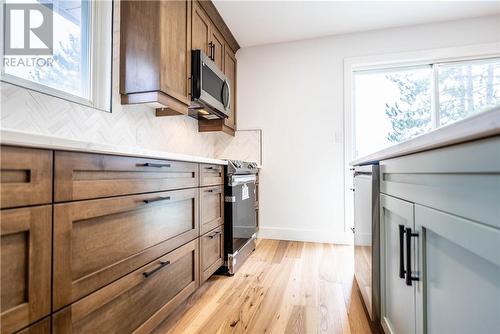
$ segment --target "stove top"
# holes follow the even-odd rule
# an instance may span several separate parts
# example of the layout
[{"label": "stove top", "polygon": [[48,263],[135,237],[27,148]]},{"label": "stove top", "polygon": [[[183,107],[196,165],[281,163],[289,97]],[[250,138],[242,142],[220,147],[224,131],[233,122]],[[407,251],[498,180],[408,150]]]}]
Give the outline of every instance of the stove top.
[{"label": "stove top", "polygon": [[227,173],[228,175],[237,174],[256,174],[258,171],[257,163],[253,162],[248,162],[236,160],[227,160],[228,162],[227,169]]}]

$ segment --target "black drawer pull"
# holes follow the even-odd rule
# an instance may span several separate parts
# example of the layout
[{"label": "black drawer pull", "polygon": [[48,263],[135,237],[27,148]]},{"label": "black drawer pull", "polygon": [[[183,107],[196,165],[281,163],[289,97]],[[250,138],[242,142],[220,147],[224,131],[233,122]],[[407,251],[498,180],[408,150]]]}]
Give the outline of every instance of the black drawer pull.
[{"label": "black drawer pull", "polygon": [[207,190],[204,191],[206,192],[212,193],[216,194],[221,193],[221,190],[219,189],[209,189]]},{"label": "black drawer pull", "polygon": [[148,167],[163,168],[167,168],[171,167],[171,164],[152,163],[143,163],[145,164],[140,164],[137,166]]},{"label": "black drawer pull", "polygon": [[209,167],[205,167],[206,170],[213,170],[220,171],[220,167],[217,167],[211,166]]},{"label": "black drawer pull", "polygon": [[405,230],[404,225],[399,225],[399,276],[402,280],[403,279],[405,278],[404,261],[404,238]]},{"label": "black drawer pull", "polygon": [[212,234],[207,236],[211,239],[212,239],[216,236],[221,233],[221,231],[217,231]]},{"label": "black drawer pull", "polygon": [[411,263],[411,238],[414,237],[418,237],[418,233],[412,233],[412,229],[407,227],[405,232],[406,234],[406,285],[410,286],[412,285],[412,281],[417,281],[420,279],[417,277],[412,276]]},{"label": "black drawer pull", "polygon": [[154,269],[148,272],[144,272],[143,275],[147,278],[149,277],[163,268],[169,265],[170,263],[170,261],[160,261],[160,265]]},{"label": "black drawer pull", "polygon": [[165,196],[167,197],[160,197],[149,199],[143,200],[144,203],[147,204],[160,201],[170,200],[172,198],[169,196]]}]

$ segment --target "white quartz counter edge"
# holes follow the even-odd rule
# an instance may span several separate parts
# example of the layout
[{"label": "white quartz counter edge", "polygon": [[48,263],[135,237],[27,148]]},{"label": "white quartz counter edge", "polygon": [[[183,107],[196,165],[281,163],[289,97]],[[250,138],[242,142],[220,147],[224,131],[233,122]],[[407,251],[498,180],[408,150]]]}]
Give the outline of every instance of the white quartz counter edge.
[{"label": "white quartz counter edge", "polygon": [[350,165],[354,166],[367,164],[424,151],[452,145],[469,141],[500,135],[500,108],[496,108],[486,112],[482,113],[469,118],[438,129],[410,140],[357,159],[351,162]]},{"label": "white quartz counter edge", "polygon": [[22,146],[27,147],[69,151],[127,156],[148,158],[157,159],[162,159],[191,162],[227,165],[227,161],[217,159],[173,153],[162,151],[150,150],[139,148],[131,148],[123,146],[94,143],[74,140],[57,137],[29,133],[25,132],[2,129],[0,132],[0,141],[2,145]]}]

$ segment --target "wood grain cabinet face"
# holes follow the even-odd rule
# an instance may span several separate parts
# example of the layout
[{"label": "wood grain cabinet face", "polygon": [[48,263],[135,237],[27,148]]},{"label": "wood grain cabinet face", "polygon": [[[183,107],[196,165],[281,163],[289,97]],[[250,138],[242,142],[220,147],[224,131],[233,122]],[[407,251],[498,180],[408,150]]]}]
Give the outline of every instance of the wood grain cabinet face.
[{"label": "wood grain cabinet face", "polygon": [[213,53],[212,55],[215,63],[222,72],[224,68],[225,45],[225,42],[222,36],[212,24],[211,29],[211,42],[213,46]]},{"label": "wood grain cabinet face", "polygon": [[51,332],[51,317],[47,317],[42,320],[41,320],[34,324],[18,332],[15,333],[17,334],[50,334]]},{"label": "wood grain cabinet face", "polygon": [[53,305],[56,310],[110,283],[126,274],[197,237],[199,232],[198,211],[198,189],[181,190],[68,203],[54,205],[54,288]]},{"label": "wood grain cabinet face", "polygon": [[40,319],[50,313],[51,277],[52,217],[52,206],[43,206],[4,210],[0,212],[1,241],[0,245],[1,255],[1,333],[11,333],[27,326],[31,323]]},{"label": "wood grain cabinet face", "polygon": [[224,186],[217,186],[213,187],[200,188],[200,234],[203,234],[224,223]]},{"label": "wood grain cabinet face", "polygon": [[151,103],[158,106],[163,115],[187,114],[187,108],[190,104],[189,85],[191,50],[191,1],[137,1],[125,0],[120,2],[120,58],[120,91],[122,95],[122,103],[130,104],[137,103]]},{"label": "wood grain cabinet face", "polygon": [[231,85],[230,102],[231,112],[229,116],[225,121],[225,125],[229,127],[234,130],[236,130],[236,117],[237,113],[236,102],[236,59],[234,54],[232,50],[226,45],[225,51],[224,64],[224,72],[229,81]]},{"label": "wood grain cabinet face", "polygon": [[17,147],[1,146],[1,208],[6,208],[23,206],[41,204],[47,204],[52,202],[52,151]]},{"label": "wood grain cabinet face", "polygon": [[200,6],[196,2],[192,2],[192,33],[191,46],[192,50],[202,50],[205,54],[210,55],[209,45],[211,37],[210,33],[211,27],[211,21]]},{"label": "wood grain cabinet face", "polygon": [[213,165],[205,164],[200,164],[200,186],[204,187],[205,186],[220,185],[224,185],[224,166],[220,165],[212,164]]},{"label": "wood grain cabinet face", "polygon": [[220,226],[200,237],[200,274],[201,284],[205,281],[218,269],[223,265],[224,259],[224,226]]},{"label": "wood grain cabinet face", "polygon": [[194,163],[162,160],[137,158],[106,155],[56,151],[55,156],[55,201],[57,202],[125,195],[132,194],[194,187],[198,187],[198,165]]},{"label": "wood grain cabinet face", "polygon": [[199,286],[199,267],[198,240],[194,240],[181,247],[159,258],[114,282],[100,290],[74,303],[70,306],[60,311],[53,316],[53,326],[55,334],[78,333],[149,333]]}]

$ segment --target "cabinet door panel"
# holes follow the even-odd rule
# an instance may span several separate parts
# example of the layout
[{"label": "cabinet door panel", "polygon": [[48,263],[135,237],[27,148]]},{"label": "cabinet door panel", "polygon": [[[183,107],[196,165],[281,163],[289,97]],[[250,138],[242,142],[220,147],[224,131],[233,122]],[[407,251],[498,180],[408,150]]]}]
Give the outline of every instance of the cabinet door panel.
[{"label": "cabinet door panel", "polygon": [[162,91],[178,99],[182,102],[189,104],[188,78],[190,74],[191,42],[190,21],[191,11],[190,7],[191,1],[160,1],[161,24],[160,28],[161,44],[160,50],[161,54],[160,70],[164,75],[160,75],[160,86]]},{"label": "cabinet door panel", "polygon": [[1,263],[1,333],[12,333],[49,314],[50,310],[52,226],[52,207],[48,205],[29,208],[2,210],[0,214],[1,224],[1,240],[0,245]]},{"label": "cabinet door panel", "polygon": [[[414,204],[381,194],[380,197],[380,212],[381,218],[380,222],[381,236],[381,286],[382,314],[381,318],[383,326],[390,332],[396,334],[411,334],[415,333],[415,284],[412,286],[407,286],[404,279],[399,277],[400,269],[400,259],[401,253],[399,229],[400,225],[411,228],[414,227]],[[412,254],[416,254],[413,250]]]},{"label": "cabinet door panel", "polygon": [[211,27],[211,40],[214,50],[213,48],[213,53],[214,61],[220,70],[223,71],[224,67],[224,51],[225,53],[224,47],[225,43],[223,38],[213,25]]},{"label": "cabinet door panel", "polygon": [[216,186],[214,187],[208,187],[200,189],[200,235],[203,234],[224,223],[224,186]]},{"label": "cabinet door panel", "polygon": [[230,107],[231,111],[229,117],[225,121],[225,125],[236,131],[236,69],[236,59],[234,54],[229,47],[225,47],[224,68],[224,72],[230,83]]},{"label": "cabinet door panel", "polygon": [[192,50],[201,49],[205,54],[209,55],[209,46],[208,46],[210,39],[210,20],[196,2],[192,2],[192,33],[191,44]]},{"label": "cabinet door panel", "polygon": [[418,333],[496,333],[500,327],[500,230],[415,204],[415,223],[419,236],[419,245],[420,257],[419,268],[421,272],[423,287],[417,290],[417,313],[421,314],[418,324]]}]

